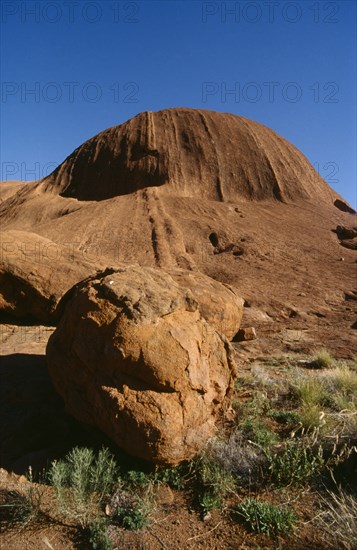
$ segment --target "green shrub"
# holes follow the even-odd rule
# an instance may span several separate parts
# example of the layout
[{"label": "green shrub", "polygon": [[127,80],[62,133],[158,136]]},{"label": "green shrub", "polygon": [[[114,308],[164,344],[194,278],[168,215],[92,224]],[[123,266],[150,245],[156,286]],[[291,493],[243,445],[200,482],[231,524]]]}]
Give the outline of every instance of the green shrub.
[{"label": "green shrub", "polygon": [[131,508],[118,508],[116,516],[121,525],[125,528],[131,530],[137,530],[141,529],[146,526],[150,522],[148,517],[151,511],[151,506],[148,507],[147,503],[138,501],[135,507]]},{"label": "green shrub", "polygon": [[127,473],[125,477],[125,481],[129,486],[138,487],[146,487],[151,483],[152,483],[151,475],[139,470],[132,470],[128,472]]},{"label": "green shrub", "polygon": [[180,490],[184,488],[185,484],[185,479],[186,471],[187,467],[184,465],[180,465],[172,468],[167,468],[161,469],[156,472],[156,480],[163,483],[167,484],[175,489],[179,489]]},{"label": "green shrub", "polygon": [[286,508],[252,498],[245,498],[241,503],[237,505],[234,511],[238,516],[242,517],[245,522],[253,531],[270,535],[286,534],[290,532],[296,522],[296,516],[294,512]]},{"label": "green shrub", "polygon": [[231,473],[227,471],[216,462],[215,462],[204,455],[196,460],[194,464],[196,482],[197,486],[199,504],[202,511],[205,515],[209,511],[216,508],[222,508],[225,499],[229,493],[233,492],[235,487],[234,480]]},{"label": "green shrub", "polygon": [[300,421],[300,417],[298,413],[296,411],[284,410],[275,410],[277,411],[272,411],[270,415],[273,419],[282,424],[294,424]]},{"label": "green shrub", "polygon": [[279,485],[302,484],[309,480],[315,475],[323,469],[326,465],[323,455],[323,450],[321,445],[316,448],[311,446],[305,441],[302,440],[289,443],[284,453],[270,457],[270,464],[271,478],[273,482]]},{"label": "green shrub", "polygon": [[153,486],[151,482],[142,492],[141,496],[132,490],[128,490],[121,488],[112,495],[109,508],[112,519],[126,529],[135,530],[142,528],[148,524],[150,515],[153,509]]},{"label": "green shrub", "polygon": [[49,480],[55,488],[59,512],[79,520],[82,526],[86,526],[98,509],[105,497],[109,494],[117,480],[118,472],[114,458],[107,449],[101,449],[96,457],[91,449],[75,447],[70,452],[63,461],[53,461],[49,473]]},{"label": "green shrub", "polygon": [[251,440],[259,445],[264,449],[269,449],[273,445],[278,442],[279,438],[275,433],[267,428],[263,422],[254,418],[247,418],[240,426],[244,434]]},{"label": "green shrub", "polygon": [[107,528],[108,528],[107,522],[104,518],[90,524],[88,528],[89,542],[93,550],[112,550],[112,544],[109,537]]},{"label": "green shrub", "polygon": [[326,349],[322,348],[318,350],[317,349],[312,359],[312,364],[313,362],[315,368],[327,369],[332,367],[334,363],[334,359],[330,353]]}]

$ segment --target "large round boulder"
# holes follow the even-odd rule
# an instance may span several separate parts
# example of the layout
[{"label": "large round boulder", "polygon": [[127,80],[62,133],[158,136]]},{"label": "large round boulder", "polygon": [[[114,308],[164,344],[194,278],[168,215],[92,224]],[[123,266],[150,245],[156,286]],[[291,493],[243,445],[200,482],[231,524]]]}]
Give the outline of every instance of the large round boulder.
[{"label": "large round boulder", "polygon": [[127,265],[101,278],[92,278],[78,285],[68,298],[62,318],[47,347],[47,356],[50,375],[57,390],[64,399],[67,411],[84,423],[96,425],[121,447],[129,453],[156,463],[173,465],[190,458],[200,451],[214,431],[218,415],[228,406],[236,371],[231,347],[227,339],[203,318],[191,291],[177,284],[170,275],[158,269]]}]

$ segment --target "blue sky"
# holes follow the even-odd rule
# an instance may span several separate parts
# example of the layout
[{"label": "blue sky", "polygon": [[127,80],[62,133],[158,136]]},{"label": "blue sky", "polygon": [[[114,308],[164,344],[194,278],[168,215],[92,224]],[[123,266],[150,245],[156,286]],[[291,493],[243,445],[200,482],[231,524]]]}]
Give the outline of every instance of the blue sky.
[{"label": "blue sky", "polygon": [[1,156],[2,179],[36,179],[48,173],[80,144],[103,129],[120,123],[142,111],[185,106],[235,113],[267,125],[296,145],[334,188],[356,207],[356,3],[352,1],[282,1],[274,0],[230,2],[205,1],[52,1],[20,2],[3,0],[1,4],[2,41]]}]

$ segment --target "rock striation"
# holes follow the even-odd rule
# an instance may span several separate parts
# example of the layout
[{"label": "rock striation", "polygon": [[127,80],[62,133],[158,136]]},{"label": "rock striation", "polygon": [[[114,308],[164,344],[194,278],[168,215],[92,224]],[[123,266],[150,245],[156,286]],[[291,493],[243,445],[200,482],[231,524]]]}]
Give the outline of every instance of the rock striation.
[{"label": "rock striation", "polygon": [[210,111],[184,108],[141,113],[123,124],[107,129],[87,141],[73,152],[45,181],[46,187],[64,197],[73,197],[82,201],[99,201],[131,193],[147,187],[162,186],[170,193],[182,196],[192,196],[225,202],[240,198],[250,200],[264,200],[273,199],[280,202],[286,202],[309,198],[330,200],[325,183],[301,152],[284,138],[263,125],[240,116]]}]

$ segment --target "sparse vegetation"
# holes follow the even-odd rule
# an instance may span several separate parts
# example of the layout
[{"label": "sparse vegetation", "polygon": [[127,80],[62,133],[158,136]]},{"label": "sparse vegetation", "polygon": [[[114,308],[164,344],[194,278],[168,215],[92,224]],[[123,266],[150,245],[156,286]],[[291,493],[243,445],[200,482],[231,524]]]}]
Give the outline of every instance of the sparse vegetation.
[{"label": "sparse vegetation", "polygon": [[321,445],[316,448],[310,447],[306,439],[304,442],[300,441],[293,441],[289,443],[283,453],[271,456],[270,467],[272,481],[278,485],[303,484],[309,481],[312,477],[321,472],[325,465],[322,447]]},{"label": "sparse vegetation", "polygon": [[223,506],[225,498],[234,491],[235,485],[232,474],[206,455],[204,455],[194,462],[194,470],[197,486],[199,506],[204,514],[215,508],[221,509]]},{"label": "sparse vegetation", "polygon": [[[292,490],[296,494],[307,489],[315,493],[321,509],[316,512],[314,523],[333,544],[349,550],[354,549],[356,508],[355,497],[341,489],[336,492],[325,490],[326,480],[333,481],[337,465],[347,465],[357,443],[357,369],[351,364],[334,361],[321,369],[308,370],[297,362],[281,358],[274,361],[273,368],[269,361],[252,366],[247,375],[242,375],[237,383],[234,398],[236,419],[232,420],[229,428],[210,441],[202,455],[194,460],[174,468],[157,468],[151,472],[141,469],[120,471],[113,455],[106,448],[96,452],[88,448],[74,448],[64,459],[53,462],[48,475],[56,497],[57,509],[51,517],[78,527],[84,535],[89,546],[95,550],[111,550],[113,529],[139,530],[154,525],[153,520],[160,506],[156,500],[156,491],[162,484],[170,486],[174,491],[184,491],[194,510],[200,513],[201,518],[210,519],[212,509],[221,512],[233,511],[233,517],[253,533],[262,534],[275,538],[280,535],[289,536],[299,519],[299,507],[276,504],[282,501],[289,502]],[[34,484],[30,473],[28,484],[24,483],[21,492],[10,492],[0,501],[0,509],[6,525],[11,523],[26,527],[31,522],[46,518],[41,509],[41,484]],[[270,368],[279,374],[275,380]]]},{"label": "sparse vegetation", "polygon": [[[43,515],[41,510],[41,506],[43,491],[43,486],[38,483],[34,483],[31,466],[27,474],[25,483],[22,484],[21,491],[16,490],[6,491],[2,491],[0,494],[0,503],[1,523],[10,519],[15,524],[21,525],[22,527],[37,522]],[[40,478],[43,482],[43,477],[41,474]]]},{"label": "sparse vegetation", "polygon": [[88,537],[90,545],[93,550],[112,550],[113,547],[108,534],[108,522],[103,518],[101,518],[96,521],[92,523],[88,526]]},{"label": "sparse vegetation", "polygon": [[5,524],[10,521],[15,525],[23,527],[38,520],[41,513],[40,510],[39,503],[36,498],[35,502],[28,494],[17,491],[2,491],[0,495],[1,501],[0,507],[2,528],[6,528]]},{"label": "sparse vegetation", "polygon": [[323,348],[316,350],[316,351],[312,358],[312,361],[314,368],[321,368],[319,369],[331,368],[334,364],[334,359],[330,353],[329,351],[324,348]]},{"label": "sparse vegetation", "polygon": [[55,489],[59,512],[66,516],[78,520],[83,527],[90,525],[97,516],[101,504],[116,482],[118,477],[117,467],[114,458],[107,449],[102,449],[96,457],[92,449],[75,447],[67,456],[65,460],[53,462],[49,474],[49,479]]},{"label": "sparse vegetation", "polygon": [[245,498],[241,503],[236,506],[234,511],[237,516],[241,517],[250,529],[259,533],[263,533],[270,535],[286,534],[290,532],[295,524],[297,519],[295,514],[292,510],[253,498]]}]

